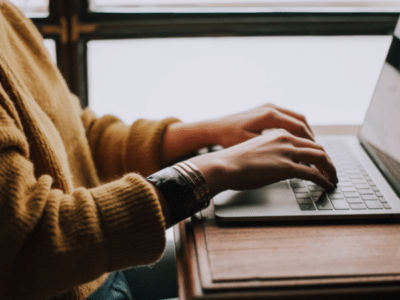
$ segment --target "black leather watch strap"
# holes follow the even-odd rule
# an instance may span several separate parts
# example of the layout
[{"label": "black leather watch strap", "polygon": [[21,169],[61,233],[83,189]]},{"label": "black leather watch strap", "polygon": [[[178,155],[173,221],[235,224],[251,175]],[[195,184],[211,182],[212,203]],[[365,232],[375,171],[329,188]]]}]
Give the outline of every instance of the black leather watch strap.
[{"label": "black leather watch strap", "polygon": [[189,217],[203,209],[204,209],[204,203],[197,201],[193,190],[190,183],[185,178],[182,174],[172,167],[168,167],[157,172],[146,178],[149,181],[155,185],[163,195],[166,200],[169,212],[170,222],[172,226]]}]

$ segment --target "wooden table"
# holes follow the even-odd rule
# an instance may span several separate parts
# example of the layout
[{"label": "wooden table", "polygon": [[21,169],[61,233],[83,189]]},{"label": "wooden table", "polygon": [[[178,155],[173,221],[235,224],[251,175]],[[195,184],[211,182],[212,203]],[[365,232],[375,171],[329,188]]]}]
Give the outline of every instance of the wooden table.
[{"label": "wooden table", "polygon": [[[400,299],[400,224],[395,224],[379,222],[367,223],[293,224],[289,222],[277,224],[259,223],[223,226],[217,223],[213,214],[213,205],[209,208],[175,227],[178,271],[179,297],[185,299]],[[318,134],[355,134],[358,126],[321,126],[313,129]]]}]

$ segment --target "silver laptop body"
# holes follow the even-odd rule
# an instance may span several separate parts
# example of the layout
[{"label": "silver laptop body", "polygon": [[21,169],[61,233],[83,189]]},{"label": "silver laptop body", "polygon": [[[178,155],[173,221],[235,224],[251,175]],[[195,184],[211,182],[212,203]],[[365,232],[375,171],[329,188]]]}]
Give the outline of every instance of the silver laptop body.
[{"label": "silver laptop body", "polygon": [[214,197],[215,213],[217,220],[224,222],[306,220],[332,219],[371,218],[400,218],[400,38],[400,21],[396,26],[390,47],[364,121],[357,136],[323,136],[317,137],[317,141],[321,143],[331,157],[338,171],[339,182],[337,188],[333,192],[329,193],[312,183],[296,179],[283,181],[263,188],[249,191],[226,191]]}]

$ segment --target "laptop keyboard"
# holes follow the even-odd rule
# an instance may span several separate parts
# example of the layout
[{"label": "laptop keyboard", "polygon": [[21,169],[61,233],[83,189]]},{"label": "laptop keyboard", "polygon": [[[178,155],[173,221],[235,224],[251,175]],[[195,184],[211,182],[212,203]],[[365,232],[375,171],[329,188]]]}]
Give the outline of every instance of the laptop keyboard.
[{"label": "laptop keyboard", "polygon": [[326,192],[323,188],[311,182],[298,179],[288,180],[301,210],[305,211],[320,210],[384,210],[391,209],[391,207],[370,177],[354,155],[343,142],[339,141],[324,143],[323,147],[331,158],[336,168],[339,181],[336,188],[330,192]]}]

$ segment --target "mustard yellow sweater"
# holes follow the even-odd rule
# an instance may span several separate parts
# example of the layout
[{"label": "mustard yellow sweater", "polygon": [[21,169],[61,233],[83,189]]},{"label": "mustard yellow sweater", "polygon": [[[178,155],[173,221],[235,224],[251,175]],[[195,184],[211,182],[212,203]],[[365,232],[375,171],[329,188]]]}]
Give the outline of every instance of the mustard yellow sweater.
[{"label": "mustard yellow sweater", "polygon": [[42,43],[42,38],[32,23],[10,4],[0,0],[0,299],[41,299],[56,296],[60,299],[83,299],[92,293],[107,277],[108,272],[133,266],[154,263],[161,255],[165,245],[165,229],[163,216],[156,196],[143,177],[159,169],[163,135],[167,126],[177,120],[172,118],[161,121],[139,120],[129,127],[114,117],[108,116],[98,118],[89,110],[82,111],[77,100],[69,91],[59,72],[50,59]]}]

